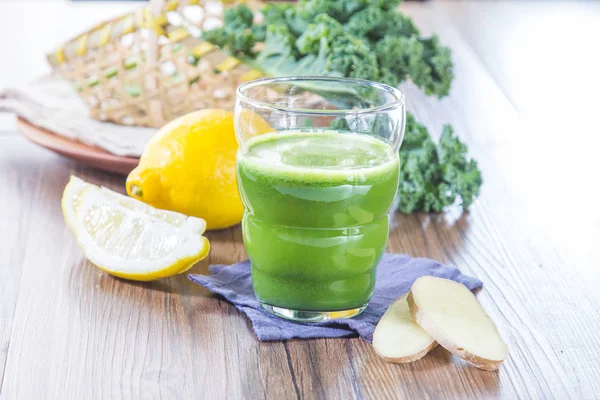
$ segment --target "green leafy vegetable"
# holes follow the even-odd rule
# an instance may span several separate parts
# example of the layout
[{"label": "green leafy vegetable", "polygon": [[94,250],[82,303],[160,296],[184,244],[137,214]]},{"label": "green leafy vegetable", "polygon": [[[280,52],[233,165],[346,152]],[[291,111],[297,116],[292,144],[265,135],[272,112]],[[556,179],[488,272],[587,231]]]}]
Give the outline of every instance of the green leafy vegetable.
[{"label": "green leafy vegetable", "polygon": [[411,213],[416,211],[439,212],[459,200],[463,208],[468,208],[479,193],[482,182],[482,178],[475,159],[467,160],[467,147],[453,133],[452,128],[448,125],[444,126],[442,135],[438,144],[434,143],[427,131],[426,127],[416,121],[412,115],[408,114],[404,140],[400,150],[400,182],[398,196],[400,202],[398,208],[402,213]]},{"label": "green leafy vegetable", "polygon": [[[253,12],[243,4],[225,11],[223,27],[204,32],[204,38],[269,76],[343,76],[379,81],[395,86],[404,81],[411,81],[429,95],[444,97],[449,93],[453,72],[450,50],[441,45],[437,36],[422,37],[411,19],[396,10],[401,0],[300,0],[297,5],[287,4],[269,4],[262,11],[262,23],[253,23]],[[399,211],[407,213],[417,211],[441,211],[459,199],[464,208],[468,208],[479,192],[482,180],[475,160],[467,161],[467,148],[454,134],[450,126],[445,126],[439,143],[435,144],[424,126],[408,114],[405,138],[400,151],[401,166],[400,201]]]},{"label": "green leafy vegetable", "polygon": [[383,8],[374,4],[356,13],[349,18],[346,26],[346,30],[355,35],[368,38],[372,43],[382,39],[387,36],[394,36],[403,37],[407,36],[418,35],[419,31],[415,26],[410,18],[397,12],[395,8]]},{"label": "green leafy vegetable", "polygon": [[224,26],[203,32],[204,39],[222,48],[227,48],[233,55],[246,55],[251,56],[254,54],[252,49],[256,43],[256,39],[253,30],[253,12],[243,4],[237,7],[228,9],[224,14]]},{"label": "green leafy vegetable", "polygon": [[[437,37],[422,38],[411,20],[398,12],[395,7],[400,1],[370,0],[302,0],[298,6],[272,4],[264,7],[262,24],[253,24],[252,11],[244,4],[226,10],[224,16],[224,26],[204,32],[205,39],[247,62],[268,75],[277,76],[289,75],[291,70],[298,75],[342,76],[381,81],[395,86],[404,81],[411,80],[428,94],[442,97],[448,94],[453,74],[449,49],[440,45]],[[326,59],[325,63],[319,63],[320,71],[315,66],[309,70],[303,69],[320,56]],[[255,49],[257,42],[262,44],[260,52]],[[269,32],[269,27],[276,27],[274,31]]]},{"label": "green leafy vegetable", "polygon": [[345,32],[342,25],[336,20],[325,14],[319,14],[312,23],[308,25],[304,33],[296,40],[295,45],[301,55],[311,54],[315,55],[322,54],[326,57],[325,67],[322,75],[335,75],[373,80],[378,78],[378,67],[375,55],[370,52],[367,42]]},{"label": "green leafy vegetable", "polygon": [[378,58],[380,67],[384,70],[380,76],[382,82],[395,86],[400,82],[410,79],[418,86],[424,90],[427,95],[436,95],[442,97],[448,94],[453,76],[449,49],[440,46],[436,36],[426,40],[419,40],[415,36],[405,37],[392,37],[384,37],[375,47],[375,51]]},{"label": "green leafy vegetable", "polygon": [[317,75],[322,75],[325,70],[328,49],[325,45],[319,54],[309,54],[302,58],[300,63],[295,60],[299,52],[293,44],[296,41],[286,25],[268,25],[266,32],[266,37],[263,50],[257,55],[255,59],[246,60],[247,63],[262,71],[266,74],[272,76]]}]

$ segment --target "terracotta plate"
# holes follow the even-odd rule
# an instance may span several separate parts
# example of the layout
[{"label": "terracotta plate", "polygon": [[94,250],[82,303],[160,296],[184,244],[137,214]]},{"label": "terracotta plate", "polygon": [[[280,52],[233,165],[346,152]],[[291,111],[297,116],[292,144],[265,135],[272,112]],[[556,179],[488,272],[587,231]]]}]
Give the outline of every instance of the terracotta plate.
[{"label": "terracotta plate", "polygon": [[102,149],[60,136],[48,130],[34,125],[23,119],[19,118],[17,122],[18,130],[31,141],[39,145],[64,156],[78,161],[89,166],[110,172],[126,175],[138,164],[139,158],[116,156]]}]

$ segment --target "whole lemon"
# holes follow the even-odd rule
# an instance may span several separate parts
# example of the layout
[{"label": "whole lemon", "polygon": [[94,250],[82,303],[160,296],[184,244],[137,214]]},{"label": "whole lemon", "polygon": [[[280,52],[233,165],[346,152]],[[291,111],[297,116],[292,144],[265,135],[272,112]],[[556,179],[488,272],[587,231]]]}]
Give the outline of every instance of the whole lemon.
[{"label": "whole lemon", "polygon": [[[238,146],[234,131],[233,113],[225,110],[205,109],[179,117],[161,128],[148,144],[140,160],[139,166],[132,171],[126,180],[126,188],[129,195],[154,207],[178,212],[206,219],[207,229],[218,229],[231,226],[240,222],[243,214],[243,206],[239,197],[236,180],[235,163]],[[266,122],[257,116],[260,121],[256,121],[264,132],[271,130]]]}]

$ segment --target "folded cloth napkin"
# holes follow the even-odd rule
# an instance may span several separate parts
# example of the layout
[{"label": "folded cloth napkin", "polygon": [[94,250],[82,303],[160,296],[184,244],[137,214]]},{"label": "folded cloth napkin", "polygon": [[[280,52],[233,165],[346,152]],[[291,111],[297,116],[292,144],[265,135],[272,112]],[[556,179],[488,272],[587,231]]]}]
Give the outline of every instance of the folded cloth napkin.
[{"label": "folded cloth napkin", "polygon": [[457,268],[443,265],[433,260],[422,258],[412,258],[406,255],[396,254],[385,254],[377,267],[377,279],[375,289],[369,305],[361,315],[353,318],[314,323],[296,323],[275,317],[262,310],[252,288],[250,262],[246,260],[230,266],[220,265],[213,265],[209,267],[210,276],[190,274],[189,279],[214,293],[222,296],[250,318],[256,337],[262,341],[272,341],[296,338],[319,338],[360,337],[371,343],[374,330],[382,315],[393,301],[409,291],[412,284],[418,277],[429,275],[453,280],[462,283],[471,290],[482,287],[482,281],[462,274]]},{"label": "folded cloth napkin", "polygon": [[0,90],[0,111],[13,112],[33,124],[70,139],[74,139],[90,145],[102,148],[115,155],[139,157],[150,139],[157,130],[152,128],[131,126],[124,126],[96,120],[91,117],[86,106],[72,87],[66,81],[55,75],[49,75],[37,79],[30,83],[14,88]]}]

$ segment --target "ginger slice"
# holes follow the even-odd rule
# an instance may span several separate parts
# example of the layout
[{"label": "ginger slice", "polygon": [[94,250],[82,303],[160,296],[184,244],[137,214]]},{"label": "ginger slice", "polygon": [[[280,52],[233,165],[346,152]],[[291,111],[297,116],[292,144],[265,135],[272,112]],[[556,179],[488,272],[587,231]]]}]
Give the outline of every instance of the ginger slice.
[{"label": "ginger slice", "polygon": [[437,345],[434,339],[415,322],[411,314],[407,301],[408,293],[393,302],[383,315],[374,332],[373,339],[373,345],[377,354],[389,362],[398,363],[406,363],[418,360],[425,355]]},{"label": "ginger slice", "polygon": [[407,300],[412,315],[417,323],[426,331],[442,346],[455,355],[481,369],[491,371],[496,370],[507,357],[507,347],[500,335],[495,324],[483,309],[475,296],[467,287],[454,281],[430,276],[425,276],[416,280],[412,287]]}]

